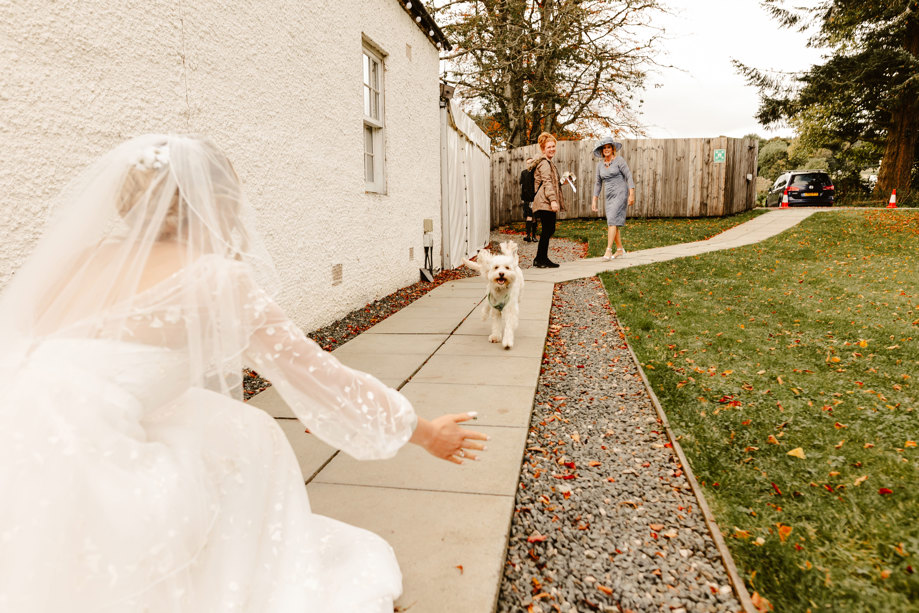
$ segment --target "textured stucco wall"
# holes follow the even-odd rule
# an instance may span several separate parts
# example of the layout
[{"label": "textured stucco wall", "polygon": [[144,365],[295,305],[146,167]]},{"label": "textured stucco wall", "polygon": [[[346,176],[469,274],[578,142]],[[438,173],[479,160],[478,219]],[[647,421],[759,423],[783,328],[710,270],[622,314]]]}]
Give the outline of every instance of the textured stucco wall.
[{"label": "textured stucco wall", "polygon": [[[14,273],[41,234],[50,197],[96,156],[127,138],[147,132],[183,132],[209,135],[229,154],[259,215],[259,226],[283,279],[280,302],[300,325],[312,329],[416,280],[423,260],[422,219],[434,218],[436,240],[440,235],[438,52],[395,0],[313,0],[306,2],[275,0],[245,3],[147,1],[116,3],[100,0],[49,3],[44,0],[0,1],[0,287]],[[385,52],[386,195],[365,193],[363,178],[361,41],[365,37]],[[332,287],[332,265],[343,265],[343,283]]]}]

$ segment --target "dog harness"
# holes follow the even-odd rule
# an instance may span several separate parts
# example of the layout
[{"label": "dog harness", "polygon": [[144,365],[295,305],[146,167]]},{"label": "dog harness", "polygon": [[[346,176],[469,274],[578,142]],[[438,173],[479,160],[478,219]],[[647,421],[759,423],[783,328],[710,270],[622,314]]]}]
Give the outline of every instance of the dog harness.
[{"label": "dog harness", "polygon": [[510,293],[509,292],[505,295],[503,300],[497,303],[493,301],[493,297],[491,292],[488,292],[486,296],[488,300],[489,305],[493,308],[501,312],[508,302],[510,297]]}]

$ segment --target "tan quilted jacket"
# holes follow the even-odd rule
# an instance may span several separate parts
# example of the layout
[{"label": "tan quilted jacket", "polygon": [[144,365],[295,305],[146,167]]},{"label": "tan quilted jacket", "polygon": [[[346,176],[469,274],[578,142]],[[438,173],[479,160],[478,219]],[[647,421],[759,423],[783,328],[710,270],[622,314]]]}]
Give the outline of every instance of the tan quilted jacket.
[{"label": "tan quilted jacket", "polygon": [[565,210],[566,208],[560,184],[560,177],[556,165],[550,160],[544,157],[540,157],[534,173],[534,181],[537,192],[531,207],[534,212],[541,210],[551,211],[550,202],[557,201],[561,210]]}]

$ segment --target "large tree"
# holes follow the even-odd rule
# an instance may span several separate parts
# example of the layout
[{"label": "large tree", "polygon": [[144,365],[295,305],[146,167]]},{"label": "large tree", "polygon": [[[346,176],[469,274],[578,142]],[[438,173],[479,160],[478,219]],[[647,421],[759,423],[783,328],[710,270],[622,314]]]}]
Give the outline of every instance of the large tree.
[{"label": "large tree", "polygon": [[448,57],[447,79],[458,86],[458,95],[471,102],[470,110],[498,144],[514,147],[533,143],[542,130],[568,135],[593,135],[600,132],[640,131],[635,95],[644,85],[648,68],[654,64],[655,44],[660,32],[648,26],[661,7],[658,0],[428,0],[429,9],[455,47]]},{"label": "large tree", "polygon": [[826,146],[837,152],[841,160],[864,160],[867,150],[880,152],[881,164],[875,191],[875,197],[886,197],[894,189],[907,196],[915,177],[919,148],[919,0],[822,0],[811,8],[788,8],[785,0],[763,0],[763,4],[784,26],[812,32],[809,45],[829,49],[824,63],[813,66],[810,70],[786,79],[735,63],[754,85],[759,86],[762,102],[757,119],[767,126],[785,121],[796,127],[809,146]]}]

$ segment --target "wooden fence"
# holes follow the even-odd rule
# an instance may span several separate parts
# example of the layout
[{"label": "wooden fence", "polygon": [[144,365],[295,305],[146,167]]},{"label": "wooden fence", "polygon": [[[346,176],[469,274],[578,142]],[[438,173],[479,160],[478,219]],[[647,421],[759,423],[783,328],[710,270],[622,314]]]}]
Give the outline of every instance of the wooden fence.
[{"label": "wooden fence", "polygon": [[[718,137],[693,139],[640,139],[624,140],[620,153],[631,169],[636,187],[635,205],[629,210],[629,217],[708,217],[729,215],[752,209],[755,205],[755,187],[758,147],[756,139]],[[596,140],[559,141],[555,160],[560,173],[571,170],[576,176],[577,194],[567,185],[563,187],[567,208],[558,218],[605,217],[604,198],[599,198],[597,214],[591,211],[597,159],[591,156]],[[519,177],[527,158],[540,154],[537,144],[492,154],[491,227],[523,219],[523,211],[520,201]]]}]

